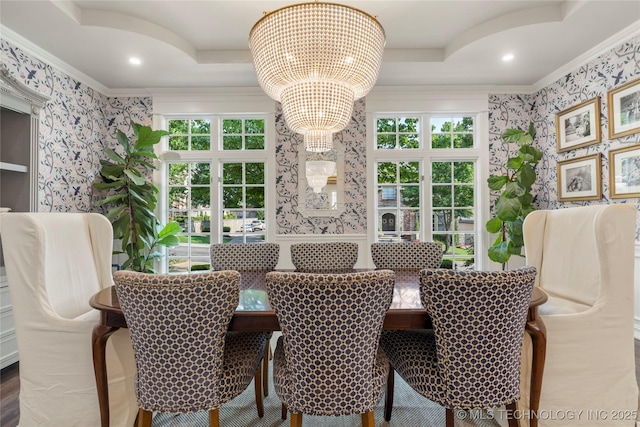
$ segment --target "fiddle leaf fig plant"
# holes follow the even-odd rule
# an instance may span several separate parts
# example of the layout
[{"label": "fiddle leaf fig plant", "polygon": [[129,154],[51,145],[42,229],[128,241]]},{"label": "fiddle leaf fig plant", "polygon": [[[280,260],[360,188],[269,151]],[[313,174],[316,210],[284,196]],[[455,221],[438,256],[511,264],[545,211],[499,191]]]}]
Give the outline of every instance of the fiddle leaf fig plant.
[{"label": "fiddle leaf fig plant", "polygon": [[100,159],[103,182],[95,183],[95,189],[107,191],[108,195],[98,202],[98,205],[108,205],[109,209],[106,215],[112,223],[115,239],[121,240],[121,251],[114,251],[114,254],[126,254],[128,258],[122,265],[122,269],[151,273],[155,273],[154,261],[162,256],[158,249],[162,246],[175,246],[180,243],[176,235],[182,228],[174,220],[162,227],[154,212],[156,207],[158,189],[148,177],[149,171],[158,168],[152,163],[156,156],[152,148],[169,132],[162,130],[152,130],[151,127],[132,122],[132,128],[136,138],[131,141],[123,131],[117,129],[117,140],[124,149],[124,156],[109,148],[104,149],[108,160]]},{"label": "fiddle leaf fig plant", "polygon": [[491,175],[487,181],[490,190],[501,192],[496,202],[492,218],[486,224],[486,228],[489,233],[497,234],[497,238],[488,250],[488,256],[493,262],[501,263],[503,270],[512,255],[523,256],[522,249],[524,245],[522,225],[526,216],[535,209],[532,204],[533,198],[531,191],[536,179],[535,165],[539,163],[542,158],[542,152],[532,146],[535,130],[531,121],[528,130],[514,129],[508,129],[501,135],[506,143],[517,143],[520,147],[516,156],[508,159],[505,166],[506,173],[502,175]]}]

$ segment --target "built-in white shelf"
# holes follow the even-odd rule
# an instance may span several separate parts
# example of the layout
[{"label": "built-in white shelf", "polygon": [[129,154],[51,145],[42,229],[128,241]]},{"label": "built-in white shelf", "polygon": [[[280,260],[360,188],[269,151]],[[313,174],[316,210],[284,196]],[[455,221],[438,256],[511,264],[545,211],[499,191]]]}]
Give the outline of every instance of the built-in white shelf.
[{"label": "built-in white shelf", "polygon": [[20,172],[24,173],[28,172],[28,167],[24,165],[14,164],[15,163],[0,162],[0,170],[11,171],[16,172]]}]

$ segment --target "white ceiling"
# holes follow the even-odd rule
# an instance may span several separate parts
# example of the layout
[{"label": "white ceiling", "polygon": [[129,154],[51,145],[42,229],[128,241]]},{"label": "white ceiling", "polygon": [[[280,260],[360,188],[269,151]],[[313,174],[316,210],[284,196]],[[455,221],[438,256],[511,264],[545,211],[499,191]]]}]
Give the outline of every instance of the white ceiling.
[{"label": "white ceiling", "polygon": [[[295,1],[201,0],[96,0],[80,1],[0,0],[0,29],[4,38],[25,39],[96,81],[109,91],[185,87],[258,86],[248,47],[248,34],[253,25],[266,12],[295,3]],[[386,31],[387,41],[378,86],[415,85],[434,85],[531,86],[620,33],[635,32],[640,28],[640,0],[593,0],[571,1],[539,0],[474,0],[418,1],[349,0],[342,2],[376,16]],[[130,56],[140,57],[143,64],[134,68],[127,61]],[[513,62],[505,63],[500,58],[509,51],[515,55]]]}]

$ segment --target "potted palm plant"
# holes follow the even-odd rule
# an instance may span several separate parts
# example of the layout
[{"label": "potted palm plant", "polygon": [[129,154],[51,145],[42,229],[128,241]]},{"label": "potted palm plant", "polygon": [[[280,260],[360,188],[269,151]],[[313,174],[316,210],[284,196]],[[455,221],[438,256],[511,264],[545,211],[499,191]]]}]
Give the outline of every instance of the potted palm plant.
[{"label": "potted palm plant", "polygon": [[117,130],[117,140],[124,150],[124,156],[109,148],[104,149],[108,159],[100,160],[103,182],[95,183],[94,188],[107,192],[106,196],[98,202],[98,205],[108,205],[109,209],[106,215],[113,224],[114,238],[121,241],[121,249],[113,254],[125,254],[127,258],[120,268],[143,272],[155,272],[154,261],[163,255],[157,250],[162,246],[175,246],[180,243],[176,234],[182,230],[177,222],[171,221],[162,228],[154,212],[156,207],[158,189],[148,177],[150,171],[156,169],[153,160],[157,158],[152,148],[169,132],[161,130],[152,130],[151,127],[132,122],[132,128],[135,136],[135,140],[130,140],[124,132]]},{"label": "potted palm plant", "polygon": [[508,159],[504,168],[506,173],[499,175],[492,175],[487,179],[490,190],[501,192],[495,204],[493,215],[486,224],[486,228],[489,233],[497,234],[497,238],[488,250],[488,256],[493,261],[502,264],[503,270],[512,255],[523,256],[522,251],[524,244],[522,228],[523,222],[526,216],[535,209],[533,205],[532,187],[536,180],[536,173],[535,166],[542,158],[542,152],[532,146],[535,130],[532,121],[527,130],[515,129],[506,129],[502,136],[506,143],[516,143],[520,147],[516,156]]}]

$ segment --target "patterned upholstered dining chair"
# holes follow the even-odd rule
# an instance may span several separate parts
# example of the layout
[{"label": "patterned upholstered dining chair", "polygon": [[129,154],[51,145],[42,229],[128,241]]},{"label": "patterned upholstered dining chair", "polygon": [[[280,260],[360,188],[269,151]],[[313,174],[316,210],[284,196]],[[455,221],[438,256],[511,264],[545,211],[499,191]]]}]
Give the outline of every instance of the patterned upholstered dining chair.
[{"label": "patterned upholstered dining chair", "polygon": [[379,347],[379,340],[385,314],[391,303],[394,283],[394,273],[388,270],[366,272],[330,274],[284,272],[267,273],[266,285],[269,298],[278,318],[282,332],[274,352],[273,369],[275,390],[283,404],[283,420],[288,410],[292,413],[290,426],[301,426],[303,413],[314,416],[341,416],[360,413],[363,427],[374,427],[373,410],[382,397],[389,367],[388,360]]},{"label": "patterned upholstered dining chair", "polygon": [[[443,257],[442,244],[435,242],[394,242],[390,243],[371,243],[371,254],[373,262],[377,269],[389,269],[394,271],[396,276],[395,282],[404,285],[394,288],[394,300],[399,301],[406,299],[415,300],[419,291],[420,277],[420,271],[424,269],[435,269],[440,267]],[[391,417],[394,395],[394,369],[390,367],[384,413],[385,420],[389,421]],[[400,294],[401,291],[408,295]]]},{"label": "patterned upholstered dining chair", "polygon": [[[234,270],[240,272],[240,289],[249,289],[264,290],[264,278],[266,273],[274,270],[279,260],[279,244],[273,243],[240,243],[236,244],[226,243],[211,244],[210,250],[211,262],[211,268],[216,271],[227,270]],[[268,363],[270,355],[270,340],[273,333],[265,333],[267,343],[263,360],[262,381],[263,392],[267,397],[269,386]]]},{"label": "patterned upholstered dining chair", "polygon": [[421,298],[433,321],[434,330],[388,331],[382,335],[381,344],[395,370],[415,391],[446,408],[446,427],[454,427],[454,410],[507,407],[510,427],[519,427],[518,419],[514,416],[520,395],[519,389],[521,350],[527,314],[537,269],[529,266],[514,270],[485,272],[448,270],[442,269],[421,271]]},{"label": "patterned upholstered dining chair", "polygon": [[225,403],[242,393],[255,377],[255,394],[259,417],[263,416],[260,363],[267,342],[263,333],[237,333],[226,331],[238,303],[240,274],[232,271],[200,273],[189,275],[164,275],[119,271],[113,274],[118,298],[132,338],[137,370],[135,389],[139,408],[138,427],[152,426],[152,412],[183,413],[209,411],[210,426],[219,426],[219,408]]},{"label": "patterned upholstered dining chair", "polygon": [[298,243],[292,244],[290,248],[291,256],[291,260],[297,272],[333,272],[337,273],[354,271],[353,270],[358,258],[358,244],[354,242],[317,242],[313,243]]}]

